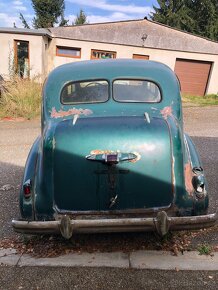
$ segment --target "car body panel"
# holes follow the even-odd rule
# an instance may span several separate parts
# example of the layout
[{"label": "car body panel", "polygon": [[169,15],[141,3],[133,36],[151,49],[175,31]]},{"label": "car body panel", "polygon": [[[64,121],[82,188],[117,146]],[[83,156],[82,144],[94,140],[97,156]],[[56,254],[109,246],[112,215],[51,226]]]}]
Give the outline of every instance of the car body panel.
[{"label": "car body panel", "polygon": [[[56,204],[59,209],[78,211],[87,210],[109,210],[109,201],[114,195],[118,195],[118,200],[112,209],[126,209],[159,207],[168,206],[172,203],[173,198],[172,185],[171,150],[168,126],[164,120],[160,119],[152,119],[151,123],[147,123],[144,117],[103,117],[105,118],[78,119],[76,125],[72,125],[72,120],[67,120],[58,124],[55,131],[55,146],[53,154],[54,197]],[[101,162],[87,162],[86,155],[98,152],[118,152],[136,153],[139,160],[131,162],[127,161],[119,162],[114,170]]]}]

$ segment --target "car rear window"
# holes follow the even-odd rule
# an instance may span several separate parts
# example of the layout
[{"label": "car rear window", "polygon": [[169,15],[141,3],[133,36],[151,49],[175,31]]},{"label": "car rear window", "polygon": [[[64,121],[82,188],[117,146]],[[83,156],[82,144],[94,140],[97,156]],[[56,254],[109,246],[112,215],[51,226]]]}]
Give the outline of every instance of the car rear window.
[{"label": "car rear window", "polygon": [[69,104],[88,103],[93,103],[106,102],[109,98],[109,86],[108,81],[104,80],[91,80],[93,81],[89,81],[71,82],[64,86],[61,93],[61,102],[64,104]]},{"label": "car rear window", "polygon": [[154,83],[150,81],[144,80],[138,80],[118,79],[120,80],[115,80],[113,83],[113,99],[119,102],[138,102],[153,103],[160,102],[161,100],[161,93],[159,87]]}]

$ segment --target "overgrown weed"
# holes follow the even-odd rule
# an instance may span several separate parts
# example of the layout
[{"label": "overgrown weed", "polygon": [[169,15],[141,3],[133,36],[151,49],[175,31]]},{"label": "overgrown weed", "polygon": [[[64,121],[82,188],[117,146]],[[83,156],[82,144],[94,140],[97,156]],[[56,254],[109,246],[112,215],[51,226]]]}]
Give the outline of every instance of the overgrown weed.
[{"label": "overgrown weed", "polygon": [[203,245],[199,245],[197,249],[198,249],[199,255],[207,255],[211,254],[212,250],[212,247],[210,245],[206,244],[201,244]]},{"label": "overgrown weed", "polygon": [[20,117],[27,119],[31,119],[36,117],[40,115],[41,99],[41,92],[42,86],[40,82],[38,77],[31,79],[23,79],[15,75],[11,80],[7,81],[3,81],[2,86],[3,84],[3,91],[0,97],[0,118],[9,117],[15,118]]}]

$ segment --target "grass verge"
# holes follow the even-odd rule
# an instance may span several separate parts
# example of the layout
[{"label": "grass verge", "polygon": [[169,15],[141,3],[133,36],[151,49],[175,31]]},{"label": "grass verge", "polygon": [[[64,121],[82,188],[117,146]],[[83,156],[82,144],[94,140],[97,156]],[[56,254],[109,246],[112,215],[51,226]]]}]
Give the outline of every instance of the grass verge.
[{"label": "grass verge", "polygon": [[187,95],[182,95],[182,100],[184,104],[186,103],[190,103],[194,105],[203,106],[205,106],[218,105],[218,94],[210,94],[208,95],[203,96]]},{"label": "grass verge", "polygon": [[27,119],[32,119],[40,115],[41,99],[41,93],[42,85],[36,81],[38,79],[22,79],[16,76],[11,81],[5,81],[1,84],[3,85],[3,89],[2,93],[0,97],[0,118],[10,117],[15,118],[21,117]]}]

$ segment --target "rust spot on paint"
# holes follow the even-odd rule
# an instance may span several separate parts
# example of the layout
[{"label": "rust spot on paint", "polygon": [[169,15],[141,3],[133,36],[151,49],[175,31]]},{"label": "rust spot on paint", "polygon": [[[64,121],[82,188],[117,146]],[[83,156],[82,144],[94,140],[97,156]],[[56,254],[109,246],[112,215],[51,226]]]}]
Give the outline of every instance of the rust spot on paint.
[{"label": "rust spot on paint", "polygon": [[85,115],[85,116],[89,115],[93,113],[91,110],[87,109],[82,109],[72,108],[67,111],[62,110],[56,111],[56,110],[53,106],[51,113],[51,117],[54,118],[62,118],[68,116],[81,115]]},{"label": "rust spot on paint", "polygon": [[160,112],[164,119],[166,119],[170,116],[172,116],[172,107],[168,106],[166,107],[164,107]]},{"label": "rust spot on paint", "polygon": [[185,184],[186,190],[190,195],[192,194],[194,190],[192,182],[192,179],[194,175],[192,169],[192,167],[190,163],[186,163],[188,164],[185,164]]}]

